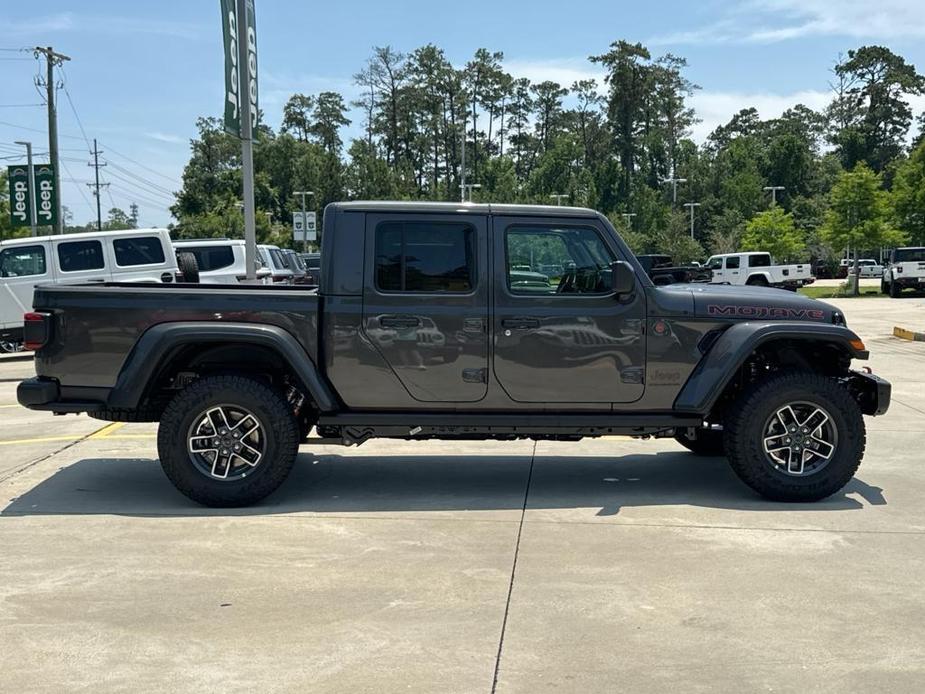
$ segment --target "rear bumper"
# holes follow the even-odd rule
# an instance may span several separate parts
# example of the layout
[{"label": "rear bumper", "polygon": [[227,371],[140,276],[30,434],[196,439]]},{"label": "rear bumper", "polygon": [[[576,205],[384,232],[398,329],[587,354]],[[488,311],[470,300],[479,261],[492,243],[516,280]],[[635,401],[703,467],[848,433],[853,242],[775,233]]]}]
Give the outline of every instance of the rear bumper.
[{"label": "rear bumper", "polygon": [[925,288],[925,277],[896,277],[891,281],[894,281],[898,287],[905,288]]},{"label": "rear bumper", "polygon": [[57,380],[34,377],[21,382],[17,388],[17,399],[20,405],[29,409],[41,411],[50,411],[58,413],[93,412],[104,409],[105,403],[100,401],[84,399],[77,396],[86,394],[82,392],[69,393],[66,388],[62,393],[62,389]]},{"label": "rear bumper", "polygon": [[847,380],[847,385],[860,406],[863,413],[868,415],[875,416],[881,415],[887,412],[891,399],[891,384],[883,378],[867,372],[851,371]]}]

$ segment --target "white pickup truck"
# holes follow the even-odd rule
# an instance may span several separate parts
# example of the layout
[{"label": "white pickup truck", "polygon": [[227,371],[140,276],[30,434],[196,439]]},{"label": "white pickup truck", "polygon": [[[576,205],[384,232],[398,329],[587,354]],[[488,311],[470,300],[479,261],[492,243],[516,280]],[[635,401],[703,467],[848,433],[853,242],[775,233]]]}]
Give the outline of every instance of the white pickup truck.
[{"label": "white pickup truck", "polygon": [[811,273],[811,265],[807,263],[791,265],[776,265],[768,252],[750,252],[742,253],[726,254],[711,256],[706,265],[713,273],[711,283],[718,284],[766,286],[796,290],[815,281]]},{"label": "white pickup truck", "polygon": [[896,299],[904,289],[918,289],[925,290],[925,247],[907,247],[895,249],[890,253],[889,260],[883,271],[881,282],[881,292],[887,294]]}]

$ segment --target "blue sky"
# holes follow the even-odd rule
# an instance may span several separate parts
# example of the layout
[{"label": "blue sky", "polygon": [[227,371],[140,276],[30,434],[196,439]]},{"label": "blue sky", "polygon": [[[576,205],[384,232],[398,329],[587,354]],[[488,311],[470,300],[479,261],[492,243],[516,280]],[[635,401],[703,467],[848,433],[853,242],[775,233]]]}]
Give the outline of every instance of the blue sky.
[{"label": "blue sky", "polygon": [[[925,71],[925,13],[919,0],[750,0],[740,3],[672,1],[626,3],[603,0],[565,3],[560,1],[443,3],[359,0],[314,4],[292,0],[256,0],[262,108],[270,125],[277,128],[285,99],[293,92],[342,91],[348,98],[355,93],[351,78],[377,44],[407,52],[430,41],[442,47],[454,64],[461,65],[479,47],[505,51],[505,66],[513,75],[570,83],[576,79],[600,74],[586,59],[621,38],[645,43],[656,54],[670,52],[688,58],[688,77],[702,87],[693,101],[703,122],[693,131],[697,140],[742,107],[753,105],[767,118],[798,101],[819,109],[827,100],[828,71],[839,53],[866,43],[883,43]],[[84,137],[99,139],[108,166],[103,177],[113,185],[103,196],[104,208],[139,203],[143,225],[162,225],[170,221],[168,191],[177,190],[198,115],[219,115],[224,100],[219,0],[165,0],[150,2],[45,0],[41,3],[5,3],[0,29],[0,157],[15,156],[14,140],[32,139],[38,152],[47,152],[46,117],[32,79],[41,66],[28,54],[5,49],[47,44],[73,58],[65,67],[66,91],[58,91],[65,202],[80,224],[96,216],[86,183],[91,177]],[[915,99],[916,111],[923,110],[925,100]]]}]

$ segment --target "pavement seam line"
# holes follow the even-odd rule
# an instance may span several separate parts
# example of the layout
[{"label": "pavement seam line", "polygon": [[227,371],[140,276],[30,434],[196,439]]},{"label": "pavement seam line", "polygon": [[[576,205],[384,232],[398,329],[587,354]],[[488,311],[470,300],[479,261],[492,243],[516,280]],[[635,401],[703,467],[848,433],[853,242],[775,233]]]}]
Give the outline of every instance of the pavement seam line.
[{"label": "pavement seam line", "polygon": [[536,456],[537,442],[534,442],[526,484],[521,516],[516,539],[510,579],[507,594],[494,670],[491,690],[491,694],[496,693],[500,671],[500,665],[507,622],[515,579],[518,556],[525,516]]},{"label": "pavement seam line", "polygon": [[78,438],[74,440],[66,445],[51,452],[46,455],[28,463],[4,476],[0,477],[0,482],[6,482],[25,471],[49,459],[70,448],[91,438],[96,433],[107,427],[102,428]]}]

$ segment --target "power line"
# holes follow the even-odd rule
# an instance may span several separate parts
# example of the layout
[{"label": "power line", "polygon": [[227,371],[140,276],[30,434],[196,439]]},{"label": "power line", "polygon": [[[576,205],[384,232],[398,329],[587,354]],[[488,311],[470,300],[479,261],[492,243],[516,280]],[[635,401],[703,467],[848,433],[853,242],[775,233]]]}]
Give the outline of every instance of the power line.
[{"label": "power line", "polygon": [[72,98],[67,87],[68,78],[63,65],[59,66],[64,79],[62,83],[62,88],[65,94],[72,112],[76,120],[82,134],[88,150],[90,150],[90,142],[72,99]]},{"label": "power line", "polygon": [[176,180],[141,163],[121,153],[106,143],[103,143],[109,151],[143,169],[161,177],[175,184]]},{"label": "power line", "polygon": [[171,194],[163,193],[156,190],[144,187],[130,180],[111,170],[109,174],[118,179],[121,183],[131,187],[146,195],[162,197],[173,202],[175,197]]},{"label": "power line", "polygon": [[[47,135],[47,130],[38,129],[4,121],[0,121],[0,125],[4,125],[9,127],[42,134]],[[59,137],[71,139],[81,140],[84,138],[74,135],[59,134]]]},{"label": "power line", "polygon": [[38,107],[42,107],[45,105],[40,103],[38,104],[0,104],[0,108],[23,108]]},{"label": "power line", "polygon": [[169,195],[173,196],[174,192],[163,186],[134,173],[118,164],[107,159],[107,163],[117,170],[151,187],[152,188]]}]

